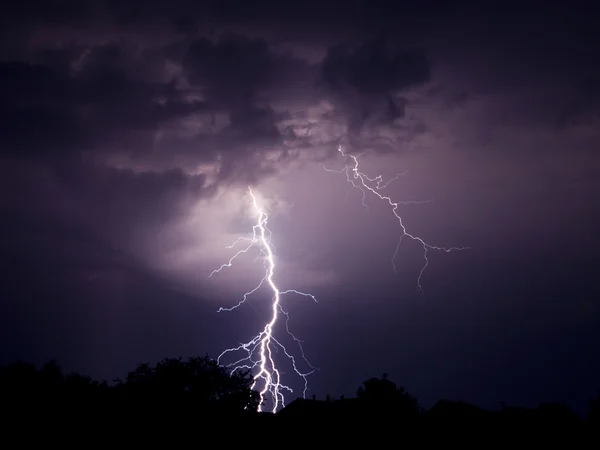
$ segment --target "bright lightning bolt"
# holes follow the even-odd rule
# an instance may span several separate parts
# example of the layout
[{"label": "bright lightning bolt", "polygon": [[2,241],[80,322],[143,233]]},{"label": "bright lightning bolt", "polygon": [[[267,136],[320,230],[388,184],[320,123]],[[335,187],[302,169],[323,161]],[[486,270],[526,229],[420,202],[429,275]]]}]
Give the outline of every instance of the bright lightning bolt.
[{"label": "bright lightning bolt", "polygon": [[[243,355],[239,359],[228,365],[232,374],[236,371],[244,369],[254,371],[254,380],[251,388],[259,387],[260,391],[260,402],[257,410],[262,412],[267,396],[271,396],[271,412],[276,412],[280,406],[285,407],[285,399],[284,392],[293,392],[292,388],[282,383],[282,373],[275,362],[274,353],[281,349],[291,363],[294,371],[304,382],[303,396],[305,397],[308,386],[307,377],[316,370],[306,359],[301,341],[289,330],[289,315],[283,308],[281,304],[281,297],[286,294],[295,294],[311,298],[316,302],[316,298],[310,294],[295,290],[280,291],[274,280],[275,266],[274,246],[271,241],[271,233],[267,226],[268,215],[260,208],[252,189],[248,189],[257,218],[251,238],[241,237],[228,247],[232,249],[244,241],[244,246],[231,257],[228,262],[212,272],[209,277],[232,265],[236,258],[257,246],[260,250],[256,259],[263,257],[263,262],[265,269],[265,274],[256,287],[244,294],[242,300],[232,307],[226,308],[221,307],[218,311],[231,311],[244,304],[249,296],[253,294],[266,284],[273,293],[270,321],[266,323],[263,330],[251,340],[236,347],[225,350],[217,359],[218,364],[225,355],[230,353]],[[308,373],[301,372],[297,365],[297,360],[275,336],[275,327],[280,319],[284,319],[285,330],[299,347],[301,357],[311,369]]]},{"label": "bright lightning bolt", "polygon": [[380,191],[385,188],[393,181],[399,178],[401,175],[400,173],[384,184],[382,175],[372,178],[360,171],[358,157],[344,152],[342,146],[338,145],[338,150],[346,161],[350,160],[350,164],[346,164],[341,170],[335,170],[329,169],[322,165],[324,170],[335,173],[345,173],[347,180],[353,187],[359,189],[362,194],[362,205],[368,209],[366,202],[366,197],[368,192],[372,194],[389,205],[400,226],[401,234],[391,260],[394,272],[396,272],[395,260],[398,254],[402,240],[405,236],[419,243],[423,249],[424,264],[419,273],[417,281],[417,285],[419,292],[423,295],[423,289],[421,283],[422,276],[429,264],[428,253],[429,250],[436,250],[448,253],[452,251],[458,251],[467,249],[470,247],[442,247],[429,244],[420,237],[412,234],[408,232],[404,224],[401,216],[398,210],[400,206],[411,204],[427,203],[429,201],[415,201],[401,202],[393,201],[390,196],[383,195]]}]

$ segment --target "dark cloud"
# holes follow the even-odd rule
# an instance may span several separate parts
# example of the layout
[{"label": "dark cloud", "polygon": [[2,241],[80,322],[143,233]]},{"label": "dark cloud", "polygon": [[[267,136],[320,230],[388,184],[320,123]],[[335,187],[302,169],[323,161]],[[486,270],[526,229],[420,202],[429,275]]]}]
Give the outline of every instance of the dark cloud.
[{"label": "dark cloud", "polygon": [[[113,147],[117,142],[133,132],[155,132],[162,121],[180,117],[193,110],[195,105],[187,104],[178,99],[172,85],[133,80],[125,73],[108,64],[94,65],[106,58],[110,59],[117,51],[112,46],[88,50],[92,65],[74,73],[56,67],[19,62],[0,63],[0,76],[3,81],[0,105],[2,117],[1,134],[3,152],[22,157],[30,157],[32,153],[42,153],[51,158],[56,158],[65,153],[74,153],[90,150],[102,152]],[[167,100],[161,104],[156,101],[161,97]]]},{"label": "dark cloud", "polygon": [[[214,41],[204,38],[161,46],[153,51],[124,43],[84,46],[74,44],[65,48],[43,50],[35,53],[35,60],[0,63],[0,74],[3,80],[0,110],[2,117],[2,147],[5,155],[28,157],[33,155],[57,158],[61,155],[85,152],[98,162],[125,158],[132,163],[158,170],[177,168],[193,170],[200,164],[218,164],[219,179],[228,182],[248,182],[273,171],[261,156],[268,152],[280,153],[279,163],[288,156],[284,144],[285,132],[277,124],[287,117],[286,109],[273,109],[282,94],[289,94],[301,73],[307,74],[308,64],[289,54],[278,54],[263,40],[233,35],[226,35]],[[181,69],[170,74],[164,65],[170,62]]]},{"label": "dark cloud", "polygon": [[213,139],[214,151],[219,153],[221,166],[220,175],[222,179],[235,179],[245,182],[255,179],[264,169],[265,173],[270,173],[274,167],[265,168],[256,162],[264,152],[271,151],[285,156],[284,137],[276,124],[287,116],[285,111],[277,112],[270,105],[277,100],[276,87],[280,85],[289,86],[289,82],[293,75],[293,69],[302,69],[308,65],[288,54],[277,54],[263,39],[252,39],[237,35],[225,35],[214,41],[204,38],[193,41],[188,48],[182,61],[184,75],[192,85],[196,86],[210,107],[211,115],[211,122],[215,124],[215,114],[221,113],[227,115],[227,125],[220,131],[220,137]]},{"label": "dark cloud", "polygon": [[403,126],[394,122],[405,117],[407,99],[400,95],[405,90],[416,85],[423,84],[430,80],[431,71],[430,62],[424,53],[416,50],[402,50],[384,38],[377,38],[353,47],[342,45],[331,47],[321,65],[319,85],[327,97],[331,99],[347,121],[350,132],[350,142],[357,147],[363,147],[368,140],[361,136],[364,128],[382,125],[393,127]]},{"label": "dark cloud", "polygon": [[331,48],[322,64],[321,72],[323,80],[332,90],[343,90],[347,87],[355,89],[362,95],[384,95],[393,90],[402,90],[415,84],[429,81],[431,69],[430,63],[422,53],[411,51],[400,51],[396,48],[390,48],[389,42],[382,38],[367,42],[355,48],[349,49],[343,46],[338,46]]},{"label": "dark cloud", "polygon": [[[201,87],[202,91],[213,101],[222,102],[226,105],[233,105],[237,103],[255,101],[259,90],[267,88],[271,83],[281,75],[280,70],[281,63],[271,50],[266,42],[260,39],[249,39],[245,37],[233,35],[229,35],[219,38],[218,42],[212,42],[206,38],[198,39],[191,44],[183,61],[183,65],[190,82]],[[242,66],[244,70],[240,72]]]},{"label": "dark cloud", "polygon": [[[357,132],[365,125],[391,124],[404,116],[406,99],[397,96],[398,91],[428,80],[429,64],[423,55],[409,51],[399,53],[383,46],[384,41],[371,41],[346,51],[333,47],[321,65],[310,63],[288,51],[278,50],[264,39],[226,33],[215,37],[176,38],[151,46],[108,38],[109,43],[87,44],[83,41],[45,47],[40,41],[23,61],[2,63],[3,93],[1,104],[3,153],[21,157],[85,153],[96,162],[127,160],[127,164],[157,170],[176,168],[194,171],[198,165],[216,164],[219,181],[249,183],[274,172],[276,164],[297,158],[298,154],[289,151],[290,141],[300,148],[307,131],[284,123],[292,118],[290,108],[304,107],[324,99],[334,100],[336,119]],[[109,2],[93,7],[106,13],[97,20],[107,22],[107,37],[120,26],[110,23],[110,17],[128,21],[133,28],[137,22],[147,23],[148,14],[156,18],[162,17],[152,8],[145,12],[126,4],[119,6]],[[326,142],[340,138],[344,133],[328,134]],[[321,91],[314,89],[320,66]],[[48,27],[59,27],[65,24],[48,21]],[[166,17],[172,17],[175,10],[161,12]],[[81,19],[88,17],[88,10],[80,10]],[[209,15],[216,13],[207,4]],[[279,155],[265,158],[268,153]]]}]

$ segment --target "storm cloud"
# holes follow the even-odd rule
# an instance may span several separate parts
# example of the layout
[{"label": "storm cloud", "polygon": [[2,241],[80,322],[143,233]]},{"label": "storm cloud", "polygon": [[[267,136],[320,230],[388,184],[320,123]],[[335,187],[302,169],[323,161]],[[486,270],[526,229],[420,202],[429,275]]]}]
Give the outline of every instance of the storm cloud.
[{"label": "storm cloud", "polygon": [[[546,395],[566,396],[566,388],[542,368],[555,354],[554,371],[591,390],[598,367],[590,362],[599,348],[575,343],[592,342],[600,311],[593,270],[598,263],[596,238],[600,203],[598,27],[594,14],[528,6],[489,8],[470,2],[364,2],[187,1],[67,1],[24,0],[4,6],[0,15],[0,206],[3,212],[0,246],[5,264],[1,314],[2,359],[62,357],[69,365],[109,377],[143,358],[160,358],[168,354],[216,352],[257,330],[252,326],[266,309],[258,298],[237,316],[214,318],[215,305],[235,304],[261,274],[250,258],[215,281],[206,276],[231,256],[225,247],[253,226],[245,192],[251,185],[268,206],[281,283],[318,293],[319,306],[292,303],[295,322],[322,373],[315,383],[319,395],[336,388],[349,394],[361,379],[385,371],[401,375],[420,397],[447,395],[491,403],[512,398],[510,376],[523,388],[513,396],[525,402]],[[382,191],[399,201],[428,201],[400,208],[408,229],[433,244],[472,247],[459,255],[429,252],[430,263],[423,277],[426,301],[418,296],[416,281],[424,259],[419,247],[403,241],[394,272],[390,263],[400,231],[386,204],[367,200],[368,210],[343,175],[322,171],[345,166],[337,151],[338,144],[360,157],[366,172],[396,180]],[[589,363],[589,380],[574,381],[567,352],[555,352],[544,342],[569,342],[582,365]],[[517,366],[547,382],[538,392],[517,375]],[[492,393],[486,395],[473,386],[476,378]]]}]

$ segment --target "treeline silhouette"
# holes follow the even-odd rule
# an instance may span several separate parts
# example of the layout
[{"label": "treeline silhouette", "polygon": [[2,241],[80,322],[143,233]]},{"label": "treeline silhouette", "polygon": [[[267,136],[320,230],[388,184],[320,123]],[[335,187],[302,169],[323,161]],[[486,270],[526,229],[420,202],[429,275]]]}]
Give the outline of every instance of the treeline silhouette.
[{"label": "treeline silhouette", "polygon": [[124,379],[117,379],[112,383],[100,382],[76,373],[64,374],[56,362],[51,361],[38,368],[32,364],[19,361],[0,368],[0,398],[4,428],[18,426],[34,428],[38,424],[52,425],[54,431],[104,433],[118,432],[148,438],[158,433],[176,430],[180,433],[192,435],[200,430],[214,432],[231,445],[236,440],[251,444],[253,435],[260,443],[264,440],[293,438],[295,443],[344,442],[352,443],[355,439],[390,440],[394,443],[407,443],[406,439],[418,439],[420,444],[438,442],[448,444],[449,440],[467,441],[486,446],[504,440],[508,443],[518,443],[527,437],[537,443],[567,439],[566,444],[597,442],[600,425],[600,397],[592,402],[587,417],[580,417],[564,405],[542,404],[537,410],[503,406],[499,411],[487,411],[467,403],[441,400],[428,410],[423,409],[416,398],[389,380],[385,374],[380,378],[372,378],[361,384],[353,398],[297,399],[276,414],[256,412],[259,399],[258,393],[251,390],[252,376],[249,372],[237,372],[232,375],[208,356],[187,359],[167,358],[154,365],[141,364]]}]

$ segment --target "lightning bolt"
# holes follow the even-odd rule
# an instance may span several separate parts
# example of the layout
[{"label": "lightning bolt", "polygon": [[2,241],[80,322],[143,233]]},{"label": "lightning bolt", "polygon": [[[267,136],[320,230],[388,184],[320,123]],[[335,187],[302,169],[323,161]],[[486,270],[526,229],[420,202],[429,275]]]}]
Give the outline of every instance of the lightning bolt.
[{"label": "lightning bolt", "polygon": [[356,156],[344,152],[342,145],[338,145],[338,152],[343,156],[345,161],[349,161],[342,169],[338,170],[329,169],[322,164],[323,169],[326,171],[340,174],[345,173],[348,182],[355,188],[359,189],[362,194],[362,206],[368,209],[366,202],[366,197],[369,192],[389,205],[393,214],[397,220],[400,226],[401,232],[397,245],[391,259],[391,263],[395,273],[396,269],[395,261],[399,251],[400,246],[404,237],[407,237],[419,243],[423,249],[424,264],[421,269],[417,281],[417,287],[420,294],[424,296],[424,293],[421,282],[422,277],[429,264],[428,251],[433,250],[442,251],[448,253],[454,251],[459,251],[469,249],[469,247],[447,247],[435,246],[427,243],[420,237],[412,234],[407,231],[399,211],[400,206],[412,204],[418,204],[427,203],[430,201],[409,201],[405,202],[393,201],[390,197],[383,194],[380,191],[387,187],[391,182],[399,178],[403,174],[399,174],[384,184],[382,174],[372,178],[359,170],[359,158],[361,155]]},{"label": "lightning bolt", "polygon": [[[238,303],[229,308],[221,307],[218,311],[232,311],[244,304],[248,298],[266,284],[272,292],[270,320],[266,323],[262,331],[249,341],[223,351],[216,360],[221,365],[221,360],[225,355],[232,354],[241,356],[235,361],[225,366],[231,369],[231,374],[244,369],[254,371],[252,389],[258,388],[260,396],[258,411],[262,411],[269,396],[271,400],[271,410],[274,414],[280,407],[285,407],[285,392],[292,393],[293,389],[287,385],[282,383],[282,372],[278,367],[275,361],[274,354],[280,350],[291,363],[294,371],[303,381],[304,388],[302,394],[304,398],[308,389],[308,382],[307,377],[317,369],[311,365],[305,356],[302,342],[289,329],[289,313],[282,308],[281,297],[287,294],[294,294],[310,298],[316,302],[316,298],[311,294],[292,289],[280,291],[274,280],[276,264],[274,252],[274,246],[271,241],[271,232],[267,226],[268,216],[259,206],[256,198],[250,186],[248,191],[258,220],[252,229],[252,237],[240,237],[232,244],[226,247],[232,249],[241,243],[246,243],[228,261],[210,274],[209,278],[224,269],[232,266],[236,258],[243,254],[248,253],[253,247],[257,247],[261,250],[255,260],[262,258],[265,270],[265,274],[256,287],[245,293]],[[307,372],[302,372],[298,367],[297,360],[275,335],[275,327],[282,318],[285,331],[293,340],[299,349],[301,359],[312,369]]]}]

